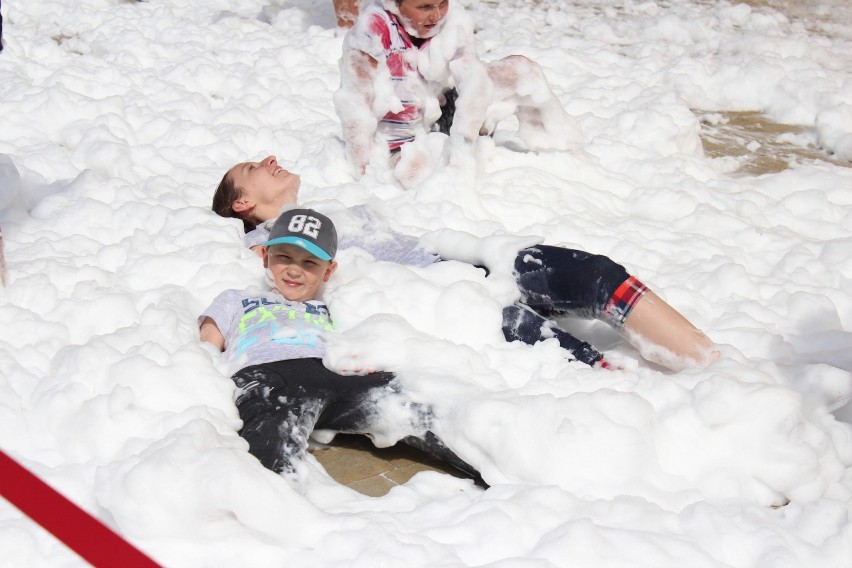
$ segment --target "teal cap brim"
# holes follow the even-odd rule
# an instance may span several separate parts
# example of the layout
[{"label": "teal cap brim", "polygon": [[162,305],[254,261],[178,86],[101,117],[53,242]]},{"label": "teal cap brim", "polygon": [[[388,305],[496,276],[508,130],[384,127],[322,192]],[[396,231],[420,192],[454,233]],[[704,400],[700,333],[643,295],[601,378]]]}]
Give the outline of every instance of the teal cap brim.
[{"label": "teal cap brim", "polygon": [[332,256],[315,244],[298,237],[290,236],[284,236],[262,243],[266,247],[278,244],[291,244],[302,248],[313,255],[322,260],[332,260]]}]

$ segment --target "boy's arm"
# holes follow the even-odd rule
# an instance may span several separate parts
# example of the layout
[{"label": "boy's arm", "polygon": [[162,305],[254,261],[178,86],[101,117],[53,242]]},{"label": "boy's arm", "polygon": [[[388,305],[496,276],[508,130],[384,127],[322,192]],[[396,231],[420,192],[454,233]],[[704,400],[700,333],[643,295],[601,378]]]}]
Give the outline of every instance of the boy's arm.
[{"label": "boy's arm", "polygon": [[217,347],[220,351],[224,351],[225,345],[225,339],[213,319],[205,316],[200,325],[200,337],[201,341],[209,343]]}]

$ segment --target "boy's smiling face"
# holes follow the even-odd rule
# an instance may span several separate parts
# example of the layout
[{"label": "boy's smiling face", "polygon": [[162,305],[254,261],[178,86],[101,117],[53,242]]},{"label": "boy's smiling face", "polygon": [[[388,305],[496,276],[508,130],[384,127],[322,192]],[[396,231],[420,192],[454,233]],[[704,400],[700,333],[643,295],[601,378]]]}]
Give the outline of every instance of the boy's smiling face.
[{"label": "boy's smiling face", "polygon": [[293,301],[306,301],[316,299],[322,284],[327,282],[337,267],[337,262],[320,259],[300,247],[290,244],[275,244],[264,249],[264,266],[268,268],[278,291],[287,299]]}]

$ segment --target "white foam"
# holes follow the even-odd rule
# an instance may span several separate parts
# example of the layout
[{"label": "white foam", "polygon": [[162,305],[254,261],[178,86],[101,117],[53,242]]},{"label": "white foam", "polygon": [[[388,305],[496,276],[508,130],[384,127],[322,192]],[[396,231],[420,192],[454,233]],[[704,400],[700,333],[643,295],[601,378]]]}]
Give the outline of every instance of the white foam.
[{"label": "white foam", "polygon": [[[360,180],[348,169],[332,95],[338,84],[342,42],[329,2],[138,2],[33,0],[4,4],[4,49],[0,57],[0,214],[9,279],[0,292],[0,446],[165,565],[513,565],[662,566],[849,565],[852,509],[852,407],[849,403],[852,334],[851,169],[824,162],[802,162],[778,174],[730,176],[731,162],[704,157],[694,111],[761,110],[772,118],[811,127],[810,138],[839,159],[848,159],[852,20],[845,2],[825,0],[805,13],[726,3],[456,1],[474,16],[477,54],[486,62],[521,53],[540,64],[555,96],[584,133],[582,151],[530,151],[511,117],[495,125],[494,135],[469,142],[432,133],[424,139],[435,170],[403,190],[388,166],[378,163]],[[209,209],[213,188],[231,163],[272,154],[304,178],[302,198],[369,205],[396,230],[415,235],[466,233],[465,258],[505,267],[511,235],[537,235],[545,241],[605,254],[619,261],[722,346],[723,360],[704,370],[662,373],[607,327],[565,319],[559,323],[605,351],[623,370],[606,373],[568,360],[553,338],[534,346],[505,343],[500,330],[502,306],[514,297],[510,278],[452,260],[422,269],[377,263],[364,252],[346,250],[326,293],[340,334],[328,353],[327,364],[342,369],[388,368],[396,371],[414,399],[435,404],[435,430],[493,485],[486,491],[444,474],[424,473],[379,499],[363,496],[333,482],[312,457],[307,460],[301,484],[274,476],[246,452],[226,366],[198,342],[196,316],[220,290],[262,284],[265,273],[256,256],[242,247],[238,221],[219,219]],[[0,551],[16,566],[74,564],[71,555],[6,503],[0,506]]]}]

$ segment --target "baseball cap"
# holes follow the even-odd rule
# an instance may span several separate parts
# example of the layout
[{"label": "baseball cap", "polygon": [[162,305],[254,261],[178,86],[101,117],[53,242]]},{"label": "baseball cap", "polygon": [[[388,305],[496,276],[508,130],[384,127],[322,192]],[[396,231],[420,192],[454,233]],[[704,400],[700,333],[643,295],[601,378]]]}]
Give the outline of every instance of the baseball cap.
[{"label": "baseball cap", "polygon": [[334,224],[328,217],[312,209],[295,208],[284,211],[275,222],[270,231],[269,240],[262,244],[267,247],[278,244],[291,244],[302,248],[318,258],[325,260],[332,260],[337,252],[338,238]]}]

